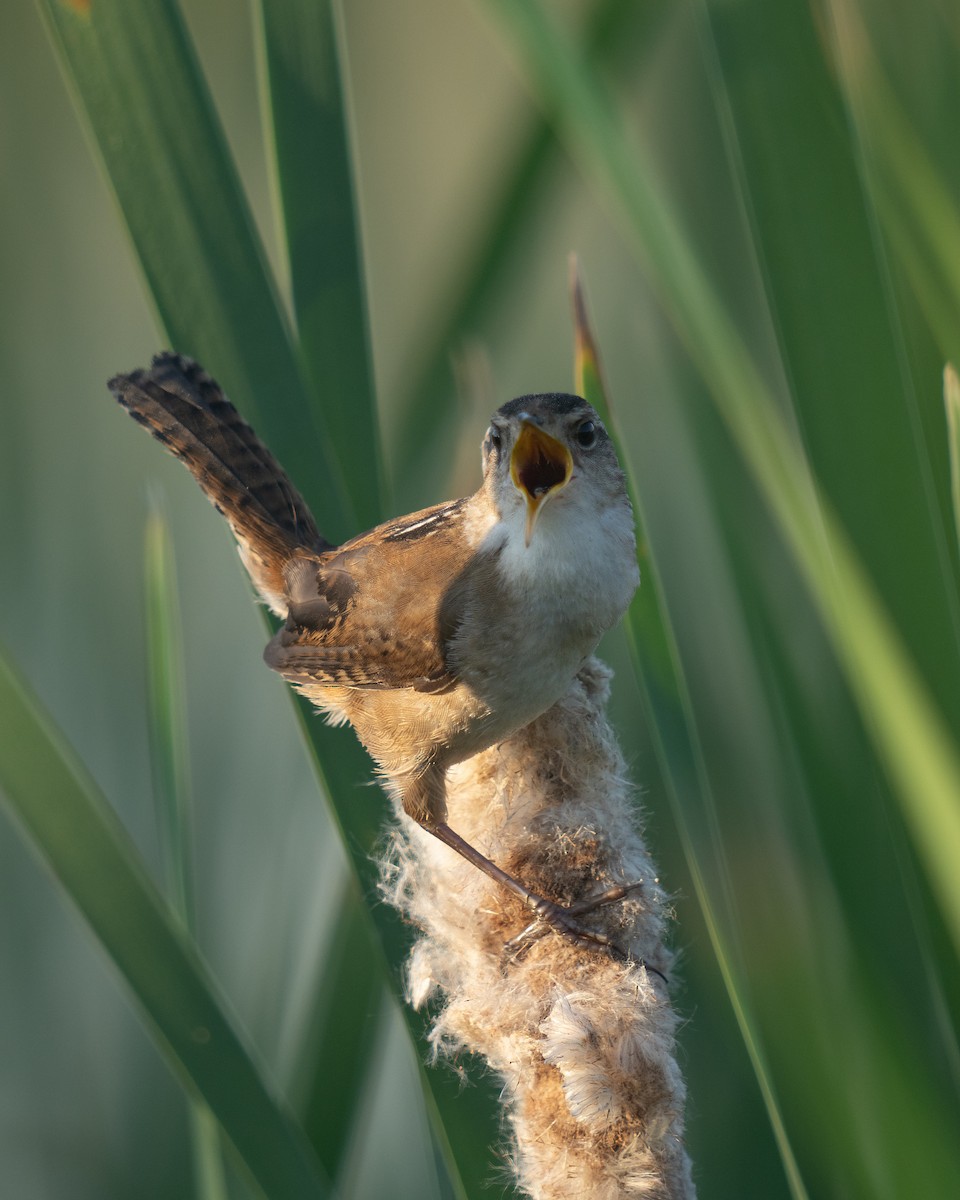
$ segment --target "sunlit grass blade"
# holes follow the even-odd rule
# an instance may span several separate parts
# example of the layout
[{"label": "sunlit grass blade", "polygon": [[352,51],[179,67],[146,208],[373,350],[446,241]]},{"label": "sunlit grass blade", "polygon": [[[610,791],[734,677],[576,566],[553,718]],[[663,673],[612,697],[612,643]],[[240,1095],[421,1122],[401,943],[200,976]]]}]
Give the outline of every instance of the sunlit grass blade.
[{"label": "sunlit grass blade", "polygon": [[727,315],[674,215],[659,192],[652,168],[631,145],[595,79],[558,30],[532,0],[486,0],[509,33],[533,85],[557,113],[559,126],[586,174],[616,206],[664,304],[700,370],[713,399],[779,525],[802,572],[892,781],[958,951],[960,947],[960,877],[954,868],[960,854],[960,752],[875,593],[843,531],[812,483],[803,455],[776,408],[753,359]]},{"label": "sunlit grass blade", "polygon": [[174,918],[142,868],[138,854],[103,796],[4,657],[0,654],[0,721],[5,733],[0,745],[0,781],[10,808],[119,971],[138,1007],[152,1026],[168,1064],[208,1104],[250,1176],[269,1200],[296,1200],[327,1195],[327,1183],[302,1134],[263,1079],[222,1006],[214,986],[179,921]]},{"label": "sunlit grass blade", "polygon": [[[120,206],[161,325],[173,347],[196,358],[219,379],[245,416],[255,424],[317,511],[324,514],[328,536],[339,537],[356,527],[341,467],[332,451],[323,413],[312,405],[253,223],[186,30],[173,0],[147,0],[132,7],[121,0],[100,0],[85,8],[55,0],[38,1]],[[141,364],[117,362],[118,370]]]},{"label": "sunlit grass blade", "polygon": [[599,411],[617,444],[634,510],[644,595],[636,597],[627,615],[628,644],[635,677],[649,719],[660,769],[701,909],[748,1054],[759,1084],[794,1200],[805,1200],[807,1194],[785,1124],[749,1000],[743,987],[704,875],[681,796],[695,790],[701,794],[701,808],[711,807],[710,790],[695,720],[657,568],[650,551],[642,505],[630,457],[626,455],[605,381],[599,349],[591,326],[578,262],[571,260],[571,290],[574,330],[574,388]]},{"label": "sunlit grass blade", "polygon": [[[158,508],[153,506],[148,516],[145,539],[144,567],[151,759],[154,769],[154,794],[169,900],[173,909],[193,937],[195,930],[188,780],[187,724],[182,639],[174,562],[168,527]],[[207,1105],[199,1097],[188,1095],[195,1190],[198,1200],[226,1200],[227,1193],[220,1148],[219,1127]]]},{"label": "sunlit grass blade", "polygon": [[898,259],[905,270],[945,356],[956,357],[960,352],[960,335],[956,315],[960,301],[960,220],[952,190],[925,148],[924,142],[900,103],[875,54],[865,25],[858,19],[855,7],[831,5],[837,64],[851,116],[864,151],[865,165],[879,216]]},{"label": "sunlit grass blade", "polygon": [[951,477],[951,490],[955,530],[960,543],[960,380],[953,365],[948,363],[944,371],[944,396],[947,424],[947,430]]},{"label": "sunlit grass blade", "polygon": [[189,1120],[193,1153],[193,1169],[194,1193],[198,1200],[228,1200],[229,1194],[226,1181],[220,1139],[220,1129],[216,1117],[205,1103],[193,1099],[190,1103]]},{"label": "sunlit grass blade", "polygon": [[960,350],[960,337],[955,323],[949,285],[945,284],[941,270],[927,261],[927,251],[913,223],[905,214],[895,198],[890,183],[879,175],[874,179],[872,189],[882,221],[883,230],[897,260],[902,267],[944,356]]},{"label": "sunlit grass blade", "polygon": [[337,43],[337,32],[331,0],[268,0],[259,4],[261,55],[265,65],[269,117],[267,138],[272,143],[299,344],[314,394],[352,500],[359,528],[368,528],[382,519],[378,426],[368,332],[359,226]]}]

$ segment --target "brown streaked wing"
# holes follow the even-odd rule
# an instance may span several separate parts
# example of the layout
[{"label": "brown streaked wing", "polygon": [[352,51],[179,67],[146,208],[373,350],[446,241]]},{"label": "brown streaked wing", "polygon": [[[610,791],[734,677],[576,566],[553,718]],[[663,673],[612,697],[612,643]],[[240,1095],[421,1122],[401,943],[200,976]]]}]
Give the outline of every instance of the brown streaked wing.
[{"label": "brown streaked wing", "polygon": [[291,612],[286,623],[266,648],[265,661],[290,681],[353,688],[411,688],[422,691],[443,691],[457,681],[446,660],[446,646],[458,624],[468,590],[462,585],[472,557],[461,529],[462,500],[394,520],[349,542],[332,554],[296,560],[286,573]]}]

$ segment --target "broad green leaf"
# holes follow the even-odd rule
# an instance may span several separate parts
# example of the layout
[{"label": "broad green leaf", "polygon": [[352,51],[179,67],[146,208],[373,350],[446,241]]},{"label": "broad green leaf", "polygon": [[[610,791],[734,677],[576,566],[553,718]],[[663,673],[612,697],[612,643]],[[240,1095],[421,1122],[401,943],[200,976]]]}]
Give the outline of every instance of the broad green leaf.
[{"label": "broad green leaf", "polygon": [[138,854],[102,795],[7,661],[0,654],[0,723],[5,731],[0,748],[0,785],[16,818],[109,955],[180,1076],[208,1105],[251,1177],[269,1200],[296,1200],[327,1195],[327,1183],[302,1134],[262,1076],[217,995],[217,989],[178,920],[174,918],[142,868]]},{"label": "broad green leaf", "polygon": [[[825,24],[815,20],[804,0],[786,0],[775,11],[758,6],[749,15],[705,4],[698,5],[715,103],[737,129],[728,157],[736,168],[755,254],[764,267],[764,289],[804,448],[819,491],[827,497],[947,722],[960,719],[960,686],[946,677],[943,649],[960,631],[960,612],[943,577],[943,513],[931,490],[929,448],[936,443],[942,416],[936,384],[909,350],[911,312],[896,288],[879,231],[887,206],[882,197],[896,186],[912,197],[915,204],[896,208],[929,243],[921,265],[950,288],[950,265],[957,262],[959,224],[949,217],[949,196],[929,164],[921,138],[908,125],[875,71],[864,27],[857,33],[833,63],[825,59],[835,12],[848,22],[857,5],[826,6]],[[888,528],[911,528],[911,538],[890,538]],[[845,76],[848,57],[852,78],[845,91],[837,85]],[[887,157],[902,163],[895,182]],[[843,259],[843,286],[838,286],[837,261]],[[947,313],[956,311],[956,282]],[[785,141],[793,147],[790,154],[776,152]],[[870,485],[888,478],[890,487]]]},{"label": "broad green leaf", "polygon": [[268,139],[272,142],[283,217],[282,230],[288,259],[295,318],[301,351],[311,382],[315,405],[330,436],[351,500],[360,531],[382,521],[379,442],[361,252],[346,115],[337,50],[337,33],[331,0],[270,0],[258,4],[269,101]]}]

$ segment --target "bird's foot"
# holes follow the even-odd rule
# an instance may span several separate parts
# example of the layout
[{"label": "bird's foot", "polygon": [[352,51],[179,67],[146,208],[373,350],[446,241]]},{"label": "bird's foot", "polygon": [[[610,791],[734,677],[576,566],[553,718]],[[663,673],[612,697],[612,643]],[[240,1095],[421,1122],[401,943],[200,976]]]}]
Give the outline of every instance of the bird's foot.
[{"label": "bird's foot", "polygon": [[566,907],[529,892],[524,901],[536,914],[535,919],[518,934],[505,943],[504,950],[514,958],[522,956],[534,942],[552,930],[587,948],[601,948],[619,961],[638,963],[667,983],[665,975],[656,968],[624,951],[614,940],[602,933],[586,928],[578,918],[607,905],[619,902],[643,885],[643,880],[611,887],[602,892]]},{"label": "bird's foot", "polygon": [[534,942],[552,930],[588,948],[601,948],[620,961],[637,963],[667,982],[662,972],[625,951],[609,937],[583,926],[578,918],[607,905],[621,901],[644,884],[643,880],[611,887],[593,896],[567,906],[548,900],[534,892],[476,850],[445,823],[441,822],[424,826],[435,836],[488,876],[519,898],[525,906],[535,914],[535,919],[523,930],[505,944],[504,951],[514,959],[521,957]]}]

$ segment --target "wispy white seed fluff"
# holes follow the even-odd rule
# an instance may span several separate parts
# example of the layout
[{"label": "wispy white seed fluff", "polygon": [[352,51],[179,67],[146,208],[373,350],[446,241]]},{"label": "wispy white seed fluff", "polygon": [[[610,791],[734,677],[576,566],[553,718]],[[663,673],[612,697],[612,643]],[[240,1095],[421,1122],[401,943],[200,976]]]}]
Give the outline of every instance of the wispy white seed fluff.
[{"label": "wispy white seed fluff", "polygon": [[394,833],[384,868],[384,892],[422,931],[407,963],[407,996],[413,1006],[436,1005],[431,1035],[433,1055],[455,1058],[465,1050],[483,1056],[503,1082],[503,1099],[514,1143],[509,1156],[520,1187],[535,1200],[615,1200],[626,1197],[690,1200],[695,1194],[683,1141],[684,1083],[676,1062],[674,1040],[677,1021],[663,977],[669,978],[673,958],[664,940],[671,912],[637,825],[636,808],[622,757],[605,717],[610,671],[591,658],[560,703],[512,738],[448,772],[449,823],[463,837],[537,893],[565,904],[576,903],[619,884],[640,884],[626,898],[583,915],[581,924],[610,938],[631,957],[627,962],[549,931],[505,949],[531,922],[523,904],[408,820]]}]

